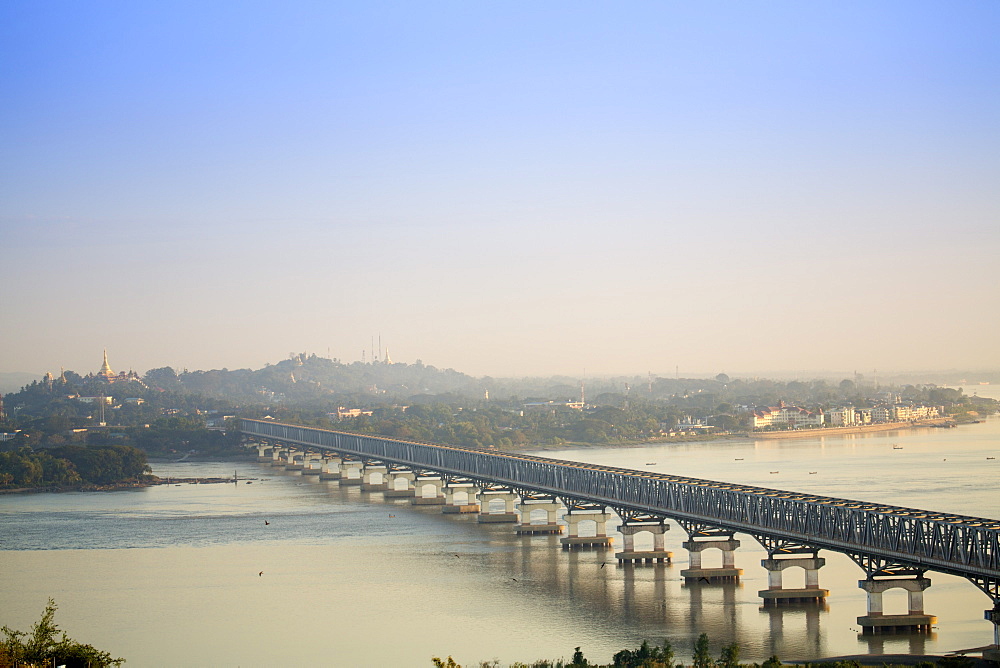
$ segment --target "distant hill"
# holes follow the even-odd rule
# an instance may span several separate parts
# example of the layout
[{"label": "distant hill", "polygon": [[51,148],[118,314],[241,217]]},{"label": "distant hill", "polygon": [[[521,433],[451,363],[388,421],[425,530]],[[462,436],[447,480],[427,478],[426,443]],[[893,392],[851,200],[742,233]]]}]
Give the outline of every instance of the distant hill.
[{"label": "distant hill", "polygon": [[365,397],[382,397],[395,400],[421,395],[435,395],[482,396],[482,381],[451,369],[439,369],[421,364],[345,363],[312,355],[303,354],[256,370],[246,369],[231,370],[225,369],[177,373],[168,367],[148,371],[144,378],[150,388],[172,391],[190,392],[238,401],[256,400],[268,403],[273,400],[303,403]]},{"label": "distant hill", "polygon": [[19,391],[20,389],[34,380],[38,380],[44,375],[39,373],[17,372],[0,372],[0,394],[5,394]]}]

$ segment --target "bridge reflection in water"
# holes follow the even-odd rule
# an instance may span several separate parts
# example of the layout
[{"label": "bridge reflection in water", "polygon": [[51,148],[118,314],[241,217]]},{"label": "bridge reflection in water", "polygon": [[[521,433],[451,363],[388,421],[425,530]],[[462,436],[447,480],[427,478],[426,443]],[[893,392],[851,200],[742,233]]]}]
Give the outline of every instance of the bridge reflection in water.
[{"label": "bridge reflection in water", "polygon": [[[558,534],[570,530],[559,542],[567,550],[611,545],[605,529],[612,509],[620,519],[625,548],[616,554],[619,562],[670,561],[672,555],[663,548],[663,535],[672,519],[686,532],[690,567],[680,573],[691,583],[736,582],[744,571],[736,566],[737,532],[753,536],[765,549],[769,557],[760,563],[768,571],[768,588],[759,593],[766,606],[824,601],[829,591],[819,587],[818,574],[825,562],[818,554],[823,549],[846,553],[866,574],[858,585],[867,593],[868,611],[857,619],[864,633],[928,632],[937,619],[923,611],[923,592],[931,585],[927,570],[963,576],[989,596],[994,605],[985,615],[994,625],[994,646],[984,654],[1000,659],[1000,521],[793,492],[473,448],[404,441],[244,418],[240,428],[248,445],[257,447],[259,460],[373,490],[382,490],[389,496],[410,496],[416,505],[441,505],[444,512],[477,513],[481,522],[513,522],[521,534]],[[895,587],[908,591],[908,614],[884,615],[882,593]],[[781,574],[788,568],[805,569],[805,587],[784,588]],[[718,549],[723,553],[722,567],[703,568],[701,552]],[[653,550],[635,550],[634,535],[645,532],[653,534]],[[566,528],[556,520],[558,509],[565,508]],[[520,513],[515,512],[515,500],[520,499]],[[593,535],[585,535],[585,527],[593,527]]]}]

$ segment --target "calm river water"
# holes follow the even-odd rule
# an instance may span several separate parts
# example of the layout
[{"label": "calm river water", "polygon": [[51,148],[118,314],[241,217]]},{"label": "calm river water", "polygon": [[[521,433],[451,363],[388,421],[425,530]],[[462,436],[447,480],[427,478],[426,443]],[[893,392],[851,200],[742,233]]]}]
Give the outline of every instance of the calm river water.
[{"label": "calm river water", "polygon": [[[826,605],[764,610],[756,593],[767,586],[762,547],[745,535],[736,562],[746,573],[737,584],[686,585],[678,574],[688,561],[678,526],[666,534],[676,562],[666,566],[617,567],[610,552],[562,552],[555,537],[516,537],[509,525],[478,525],[474,517],[446,516],[435,510],[253,464],[177,463],[153,466],[159,476],[198,477],[240,475],[253,483],[163,486],[131,491],[0,496],[0,623],[25,630],[37,619],[50,595],[60,605],[56,620],[71,636],[126,658],[129,666],[268,666],[297,665],[366,666],[429,666],[431,657],[451,654],[463,666],[498,657],[503,663],[570,656],[578,645],[589,659],[606,662],[616,650],[668,637],[686,662],[698,633],[709,633],[715,655],[724,643],[739,642],[743,659],[760,661],[774,654],[786,660],[864,653],[937,653],[985,645],[992,641],[992,626],[982,618],[990,600],[966,580],[932,572],[924,609],[940,619],[933,634],[862,638],[855,618],[865,612],[865,594],[856,586],[863,573],[845,556],[827,552],[819,583],[832,591]],[[787,441],[736,441],[630,448],[561,450],[556,457],[996,518],[1000,518],[1000,458],[1000,428],[1000,419],[978,425]],[[886,613],[905,612],[905,594],[898,590],[886,594]],[[786,571],[787,586],[802,586],[802,570]]]}]

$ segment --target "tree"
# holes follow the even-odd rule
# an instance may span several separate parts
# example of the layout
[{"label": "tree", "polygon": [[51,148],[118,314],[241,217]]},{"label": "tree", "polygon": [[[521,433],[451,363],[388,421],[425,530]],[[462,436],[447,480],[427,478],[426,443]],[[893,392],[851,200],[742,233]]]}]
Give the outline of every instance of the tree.
[{"label": "tree", "polygon": [[723,647],[718,664],[722,668],[738,668],[739,662],[740,647],[737,643],[733,643]]},{"label": "tree", "polygon": [[703,633],[697,638],[692,659],[694,668],[712,668],[714,664],[709,651],[709,640],[707,634]]},{"label": "tree", "polygon": [[613,668],[673,668],[674,654],[672,646],[666,639],[661,647],[650,646],[645,639],[637,650],[630,650],[624,649],[613,655]]},{"label": "tree", "polygon": [[727,374],[723,373],[719,373],[715,378],[718,382],[723,383],[725,384],[730,382],[730,378]]},{"label": "tree", "polygon": [[57,608],[54,600],[50,598],[41,619],[33,625],[30,634],[3,626],[0,631],[5,636],[0,641],[0,662],[19,664],[65,665],[72,668],[85,667],[104,668],[110,666],[120,666],[125,660],[121,658],[114,658],[108,653],[70,639],[54,622],[54,615]]},{"label": "tree", "polygon": [[582,652],[580,647],[576,647],[572,656],[572,660],[569,666],[577,667],[581,667],[588,666],[588,661],[584,656]]},{"label": "tree", "polygon": [[432,657],[432,662],[436,668],[462,668],[461,665],[457,664],[451,656],[448,656],[444,661],[437,657]]}]

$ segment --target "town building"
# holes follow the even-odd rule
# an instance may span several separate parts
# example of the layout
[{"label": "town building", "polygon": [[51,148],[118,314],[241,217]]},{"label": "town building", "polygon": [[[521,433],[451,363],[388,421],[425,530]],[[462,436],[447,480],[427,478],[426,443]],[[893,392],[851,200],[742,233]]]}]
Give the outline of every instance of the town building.
[{"label": "town building", "polygon": [[108,405],[112,405],[113,398],[110,396],[78,396],[77,398],[80,402],[87,403],[95,403]]},{"label": "town building", "polygon": [[753,429],[757,429],[777,427],[782,428],[800,428],[821,427],[824,423],[824,413],[820,410],[813,412],[801,407],[786,405],[782,400],[777,407],[756,408],[752,414]]},{"label": "town building", "polygon": [[826,412],[826,422],[832,426],[852,426],[856,424],[856,412],[854,407],[842,407],[840,408],[832,409]]},{"label": "town building", "polygon": [[891,422],[895,420],[894,406],[882,404],[876,406],[871,409],[872,419],[873,422],[880,423]]},{"label": "town building", "polygon": [[336,412],[327,413],[327,417],[331,420],[336,420],[338,421],[346,419],[359,417],[363,415],[366,416],[373,416],[373,410],[365,410],[358,408],[352,408],[338,407]]}]

